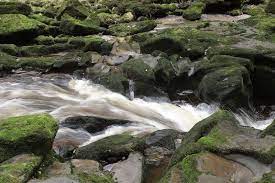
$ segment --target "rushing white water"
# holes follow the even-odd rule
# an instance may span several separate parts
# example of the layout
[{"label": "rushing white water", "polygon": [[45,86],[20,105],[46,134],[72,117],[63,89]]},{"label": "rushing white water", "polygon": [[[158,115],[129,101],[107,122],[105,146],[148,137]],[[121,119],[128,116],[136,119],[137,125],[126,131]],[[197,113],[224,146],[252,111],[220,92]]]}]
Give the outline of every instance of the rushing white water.
[{"label": "rushing white water", "polygon": [[[5,118],[10,116],[14,116],[44,112],[48,112],[60,121],[72,116],[93,116],[102,117],[110,119],[122,119],[134,122],[127,126],[111,126],[101,133],[91,136],[90,142],[112,135],[130,131],[134,134],[146,132],[150,132],[161,129],[170,128],[182,131],[188,131],[199,121],[207,117],[216,111],[216,107],[204,104],[195,107],[188,104],[184,104],[180,106],[161,101],[150,101],[137,98],[130,100],[126,97],[120,94],[112,92],[101,86],[84,79],[77,80],[68,75],[48,75],[44,76],[22,75],[0,79],[0,118]],[[57,137],[65,133],[73,133],[67,129],[60,129]]]},{"label": "rushing white water", "polygon": [[[125,125],[110,126],[102,132],[94,134],[90,134],[80,129],[75,130],[66,128],[61,128],[58,133],[56,138],[62,138],[62,136],[74,137],[79,134],[78,138],[83,138],[77,141],[81,144],[95,141],[108,136],[128,132],[136,135],[142,133],[152,132],[156,130],[170,128],[182,131],[188,131],[198,122],[214,113],[218,108],[215,106],[204,104],[203,103],[197,106],[193,106],[189,104],[176,105],[161,100],[157,101],[156,99],[148,100],[137,98],[130,100],[126,97],[120,94],[112,92],[100,85],[95,84],[90,81],[84,79],[80,80],[74,79],[69,75],[60,74],[42,75],[40,76],[36,73],[32,74],[22,74],[0,79],[0,119],[20,115],[47,112],[60,121],[72,116],[92,116],[101,117],[109,119],[120,119],[132,121],[132,123]],[[242,125],[251,126],[260,129],[264,128],[273,121],[270,119],[265,122],[257,123],[247,115],[236,115]]]}]

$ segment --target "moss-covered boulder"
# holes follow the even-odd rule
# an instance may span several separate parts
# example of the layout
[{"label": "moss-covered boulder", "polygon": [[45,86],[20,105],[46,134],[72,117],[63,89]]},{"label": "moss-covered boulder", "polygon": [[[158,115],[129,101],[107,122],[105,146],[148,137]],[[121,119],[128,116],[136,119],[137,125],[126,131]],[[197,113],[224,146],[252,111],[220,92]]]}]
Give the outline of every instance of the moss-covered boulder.
[{"label": "moss-covered boulder", "polygon": [[40,155],[44,155],[50,151],[55,135],[57,131],[58,127],[56,120],[48,114],[38,114],[36,115],[29,115],[9,118],[1,120],[0,125],[0,160],[1,162],[21,153],[29,153],[31,152]]},{"label": "moss-covered boulder", "polygon": [[254,183],[271,183],[275,182],[275,171],[273,170],[272,172],[264,174],[261,179],[262,180],[260,180]]},{"label": "moss-covered boulder", "polygon": [[47,55],[55,53],[62,52],[67,50],[68,51],[73,49],[77,47],[73,45],[65,43],[66,44],[60,43],[55,43],[57,44],[47,45],[39,45],[23,46],[19,48],[20,56],[40,56]]},{"label": "moss-covered boulder", "polygon": [[28,15],[30,14],[32,10],[30,6],[24,3],[19,2],[15,1],[14,2],[10,1],[11,2],[7,1],[1,1],[0,4],[0,14],[19,14]]},{"label": "moss-covered boulder", "polygon": [[125,76],[130,79],[134,81],[139,81],[152,83],[155,79],[153,69],[142,60],[140,59],[132,59],[130,60],[125,62],[120,66]]},{"label": "moss-covered boulder", "polygon": [[130,135],[126,134],[123,134],[119,135],[115,135],[107,137],[97,141],[85,146],[78,148],[76,152],[76,158],[81,159],[90,159],[99,161],[105,164],[105,163],[109,163],[116,162],[128,156],[130,152],[141,150],[143,150],[144,142],[142,139],[136,138]]},{"label": "moss-covered boulder", "polygon": [[82,19],[82,20],[86,18],[90,15],[90,13],[89,9],[85,6],[80,1],[76,0],[66,0],[68,1],[63,1],[63,2],[57,13],[57,18],[61,18],[64,14],[67,14],[73,17],[78,19]]},{"label": "moss-covered boulder", "polygon": [[29,18],[24,15],[20,14],[1,14],[0,17],[0,26],[1,24],[0,31],[0,43],[11,42],[21,43],[22,42],[31,40],[31,39],[39,34],[43,30],[44,26],[44,24],[36,20],[32,19]]},{"label": "moss-covered boulder", "polygon": [[196,2],[194,3],[189,7],[185,10],[183,10],[183,18],[187,19],[188,20],[196,20],[200,19],[205,7],[205,4],[202,2]]},{"label": "moss-covered boulder", "polygon": [[95,83],[103,85],[103,86],[112,91],[115,92],[119,93],[124,94],[128,91],[129,87],[129,82],[127,78],[120,72],[112,72],[105,74],[99,74],[92,72],[93,73],[89,73],[91,72],[87,73],[87,77],[93,80]]},{"label": "moss-covered boulder", "polygon": [[230,67],[225,67],[205,75],[202,79],[198,87],[198,94],[202,100],[209,102],[216,102],[226,106],[232,109],[242,106],[243,107],[249,108],[252,95],[252,85],[249,73],[245,67],[239,66],[235,67],[234,65]]},{"label": "moss-covered boulder", "polygon": [[101,33],[105,31],[105,29],[96,25],[94,21],[90,21],[89,19],[82,20],[76,19],[66,14],[62,16],[62,19],[60,25],[60,29],[64,34],[73,35],[87,35]]},{"label": "moss-covered boulder", "polygon": [[205,51],[211,47],[221,44],[225,44],[231,41],[231,38],[222,37],[215,33],[201,31],[194,28],[188,28],[185,27],[181,28],[173,28],[160,31],[152,33],[144,33],[138,34],[133,37],[133,40],[139,42],[141,49],[141,53],[151,53],[157,50],[164,52],[170,55],[177,54],[184,57],[188,57],[192,59],[200,58],[205,55]]},{"label": "moss-covered boulder", "polygon": [[23,155],[18,155],[0,164],[0,182],[4,182],[17,183],[27,182],[33,175],[42,162],[42,157],[34,155],[35,154],[21,154]]},{"label": "moss-covered boulder", "polygon": [[236,162],[224,158],[208,152],[204,152],[202,153],[194,154],[186,156],[184,159],[170,169],[162,179],[160,182],[162,183],[177,182],[188,182],[192,183],[203,182],[231,182],[229,181],[237,182],[241,181],[248,182],[252,182],[254,175],[252,171],[245,166]]},{"label": "moss-covered boulder", "polygon": [[260,131],[249,127],[244,127],[240,125],[233,115],[233,114],[227,111],[220,111],[198,123],[186,134],[180,147],[176,151],[172,158],[171,165],[173,165],[180,161],[188,155],[207,150],[214,153],[225,154],[238,153],[254,157],[264,163],[269,164],[273,161],[275,156],[274,151],[275,147],[274,146],[275,137],[271,136],[260,137],[259,135]]},{"label": "moss-covered boulder", "polygon": [[147,21],[134,22],[128,23],[124,23],[113,25],[110,26],[108,30],[109,31],[111,35],[120,36],[126,36],[135,34],[143,32],[147,32],[154,29],[157,25],[155,22],[156,21],[149,20],[145,20]]},{"label": "moss-covered boulder", "polygon": [[268,127],[261,132],[261,136],[263,137],[269,135],[275,136],[275,119]]},{"label": "moss-covered boulder", "polygon": [[208,60],[203,58],[201,61],[190,64],[186,64],[184,68],[175,76],[170,80],[168,87],[168,92],[171,99],[181,99],[185,96],[180,94],[187,90],[192,90],[196,96],[202,100],[210,103],[215,102],[235,110],[235,107],[240,106],[250,108],[251,103],[252,91],[252,82],[250,76],[250,72],[254,72],[254,66],[252,62],[248,59],[223,55],[217,55]]},{"label": "moss-covered boulder", "polygon": [[13,44],[0,44],[0,52],[3,52],[13,56],[17,56],[19,54],[19,50],[17,46]]}]

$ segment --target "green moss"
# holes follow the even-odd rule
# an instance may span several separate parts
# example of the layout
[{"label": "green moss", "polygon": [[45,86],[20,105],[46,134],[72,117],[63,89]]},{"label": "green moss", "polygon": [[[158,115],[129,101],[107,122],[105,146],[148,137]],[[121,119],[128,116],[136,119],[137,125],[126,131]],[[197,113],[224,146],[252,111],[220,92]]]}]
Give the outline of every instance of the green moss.
[{"label": "green moss", "polygon": [[198,143],[202,144],[204,146],[208,149],[213,149],[214,151],[217,147],[218,146],[222,144],[226,143],[227,139],[225,137],[223,133],[222,135],[218,128],[213,128],[209,134],[208,135],[203,137],[198,140]]},{"label": "green moss", "polygon": [[24,3],[13,1],[14,2],[10,1],[11,2],[5,1],[1,1],[0,4],[0,14],[21,14],[28,15],[30,14],[32,10],[30,6]]},{"label": "green moss", "polygon": [[[54,53],[63,52],[61,51],[71,50],[77,47],[74,46],[74,45],[58,43],[50,45],[41,45],[23,46],[19,48],[19,49],[21,56],[39,56],[48,55]],[[50,40],[51,38],[49,37],[45,39],[42,41],[48,42],[52,41]],[[39,41],[41,41],[40,39]]]},{"label": "green moss", "polygon": [[135,34],[143,32],[147,32],[154,29],[157,25],[155,21],[150,20],[146,20],[146,21],[135,22],[127,23],[123,23],[109,26],[109,30],[112,35],[119,36],[126,36]]},{"label": "green moss", "polygon": [[46,24],[51,25],[58,24],[58,21],[56,21],[52,18],[50,18],[41,14],[33,14],[28,17],[30,17],[36,20]]},{"label": "green moss", "polygon": [[41,35],[37,37],[36,36],[35,40],[38,44],[49,45],[56,43],[54,42],[54,38],[51,36],[47,36]]},{"label": "green moss", "polygon": [[154,75],[153,69],[148,65],[141,60],[137,59],[133,59],[126,62],[124,62],[121,66],[123,72],[127,77],[127,78],[131,79],[135,81],[152,82],[155,80]]},{"label": "green moss", "polygon": [[168,29],[154,33],[145,33],[136,35],[132,38],[136,41],[140,43],[142,53],[151,53],[156,50],[164,52],[170,55],[177,54],[183,56],[187,56],[192,59],[196,59],[205,55],[205,50],[216,45],[221,44],[228,44],[232,42],[231,38],[223,37],[215,33],[205,32],[194,28],[186,27],[181,27],[179,28],[174,28]]},{"label": "green moss", "polygon": [[83,174],[78,174],[79,179],[80,183],[113,183],[115,182],[110,175],[106,175],[102,174],[98,175],[99,174],[91,174],[81,173]]},{"label": "green moss", "polygon": [[235,118],[229,111],[221,110],[214,114],[198,123],[187,133],[183,139],[183,140],[180,147],[176,150],[172,157],[170,162],[170,166],[174,165],[180,161],[188,155],[192,154],[197,153],[203,150],[205,148],[201,144],[197,143],[198,140],[206,135],[211,132],[213,128],[215,128],[216,125],[221,122],[226,122],[235,121]]},{"label": "green moss", "polygon": [[76,158],[85,159],[91,159],[103,162],[112,162],[114,159],[119,160],[123,157],[127,157],[130,153],[136,151],[143,150],[144,146],[144,139],[142,139],[136,138],[126,133],[125,134],[117,135],[110,136],[80,148],[76,151]]},{"label": "green moss", "polygon": [[36,36],[38,33],[44,26],[45,25],[36,20],[32,19],[29,18],[24,15],[18,14],[3,14],[1,15],[0,16],[0,42],[11,41],[16,41],[16,40],[20,41],[24,40],[29,39]]},{"label": "green moss", "polygon": [[92,19],[79,20],[72,17],[66,14],[62,16],[62,18],[60,26],[60,30],[64,33],[70,35],[83,35],[96,34],[102,32],[106,31],[105,30],[104,28],[100,27],[94,23],[95,22],[90,20]]},{"label": "green moss", "polygon": [[192,5],[185,10],[183,12],[183,16],[185,19],[192,20],[196,20],[200,19],[203,12],[205,8],[205,3],[201,2],[194,2]]},{"label": "green moss", "polygon": [[270,41],[272,37],[275,33],[275,17],[270,16],[266,15],[258,15],[256,16],[252,16],[251,18],[244,20],[244,23],[247,25],[254,27],[258,30],[257,34],[257,38],[263,40]]},{"label": "green moss", "polygon": [[57,124],[55,119],[54,121],[54,118],[47,114],[42,114],[38,115],[29,115],[16,117],[12,117],[7,119],[2,120],[0,123],[0,138],[9,141],[17,141],[21,139],[34,132],[37,133],[46,133],[49,137],[54,137],[57,129]]},{"label": "green moss", "polygon": [[261,132],[261,137],[265,137],[266,135],[270,135],[275,136],[275,120],[274,120],[271,125],[270,125],[265,129]]},{"label": "green moss", "polygon": [[31,154],[29,155],[25,154],[27,155],[20,155],[9,160],[5,162],[0,165],[0,182],[7,181],[10,183],[19,183],[28,181],[34,172],[35,168],[36,170],[40,164],[42,160],[42,158]]},{"label": "green moss", "polygon": [[255,183],[274,183],[275,181],[275,171],[273,170],[272,172],[264,174],[262,177],[263,178]]},{"label": "green moss", "polygon": [[48,152],[51,148],[52,142],[54,138],[57,131],[58,127],[56,120],[48,114],[39,114],[35,115],[30,115],[15,117],[8,118],[0,121],[0,161],[2,161],[17,154],[25,152],[31,152],[39,154],[44,154]]},{"label": "green moss", "polygon": [[113,24],[121,22],[120,21],[121,16],[120,18],[120,16],[116,14],[104,13],[100,13],[98,14],[97,15],[97,16],[99,19],[101,25],[103,26],[107,26]]},{"label": "green moss", "polygon": [[15,56],[19,54],[18,53],[19,51],[17,46],[13,44],[0,44],[0,52],[3,52],[8,54],[11,55]]},{"label": "green moss", "polygon": [[186,183],[196,183],[198,178],[198,177],[201,173],[197,171],[197,167],[196,169],[197,163],[196,159],[198,155],[199,154],[192,154],[183,159],[181,163],[183,172],[183,176]]}]

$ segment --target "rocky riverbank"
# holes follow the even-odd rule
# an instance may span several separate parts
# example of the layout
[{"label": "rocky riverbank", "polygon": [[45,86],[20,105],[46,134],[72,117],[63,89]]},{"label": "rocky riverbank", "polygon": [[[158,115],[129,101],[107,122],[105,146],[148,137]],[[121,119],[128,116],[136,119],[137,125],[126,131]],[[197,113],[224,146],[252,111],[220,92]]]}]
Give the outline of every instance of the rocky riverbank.
[{"label": "rocky riverbank", "polygon": [[[270,183],[275,182],[275,137],[274,126],[275,94],[275,0],[199,0],[193,1],[169,0],[21,0],[0,1],[0,114],[0,182],[7,183],[41,182],[46,183],[70,183],[74,182],[87,183],[136,183],[225,182]],[[215,106],[206,114],[200,114],[198,109],[187,110],[181,105],[195,106],[203,102]],[[253,120],[247,123],[239,118],[240,111],[245,111]],[[258,125],[269,126],[263,130],[252,128]],[[262,124],[252,125],[258,120],[262,120]]]}]

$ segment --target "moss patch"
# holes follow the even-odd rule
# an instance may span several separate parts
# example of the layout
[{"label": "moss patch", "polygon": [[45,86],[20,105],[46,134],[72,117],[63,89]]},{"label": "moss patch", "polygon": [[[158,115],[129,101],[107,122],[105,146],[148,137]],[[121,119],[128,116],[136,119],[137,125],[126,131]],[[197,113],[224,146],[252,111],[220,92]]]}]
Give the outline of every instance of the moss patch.
[{"label": "moss patch", "polygon": [[42,160],[42,158],[41,157],[30,154],[23,154],[25,155],[20,155],[13,158],[5,162],[0,165],[0,182],[19,183],[23,182],[27,182],[34,172],[34,171],[40,164]]},{"label": "moss patch", "polygon": [[46,154],[51,148],[52,142],[54,138],[57,131],[58,127],[56,120],[48,114],[40,114],[36,115],[30,115],[15,117],[8,118],[0,121],[0,162],[20,153],[27,152],[31,152],[39,154]]},{"label": "moss patch", "polygon": [[17,41],[21,42],[28,39],[28,40],[36,36],[41,31],[44,26],[45,25],[36,20],[32,19],[29,18],[24,15],[20,14],[3,14],[1,15],[0,16],[0,42],[6,42],[8,41],[12,42]]},{"label": "moss patch", "polygon": [[196,20],[200,19],[205,7],[205,3],[201,2],[196,2],[194,3],[189,7],[185,10],[183,12],[183,18],[187,19],[188,20]]}]

